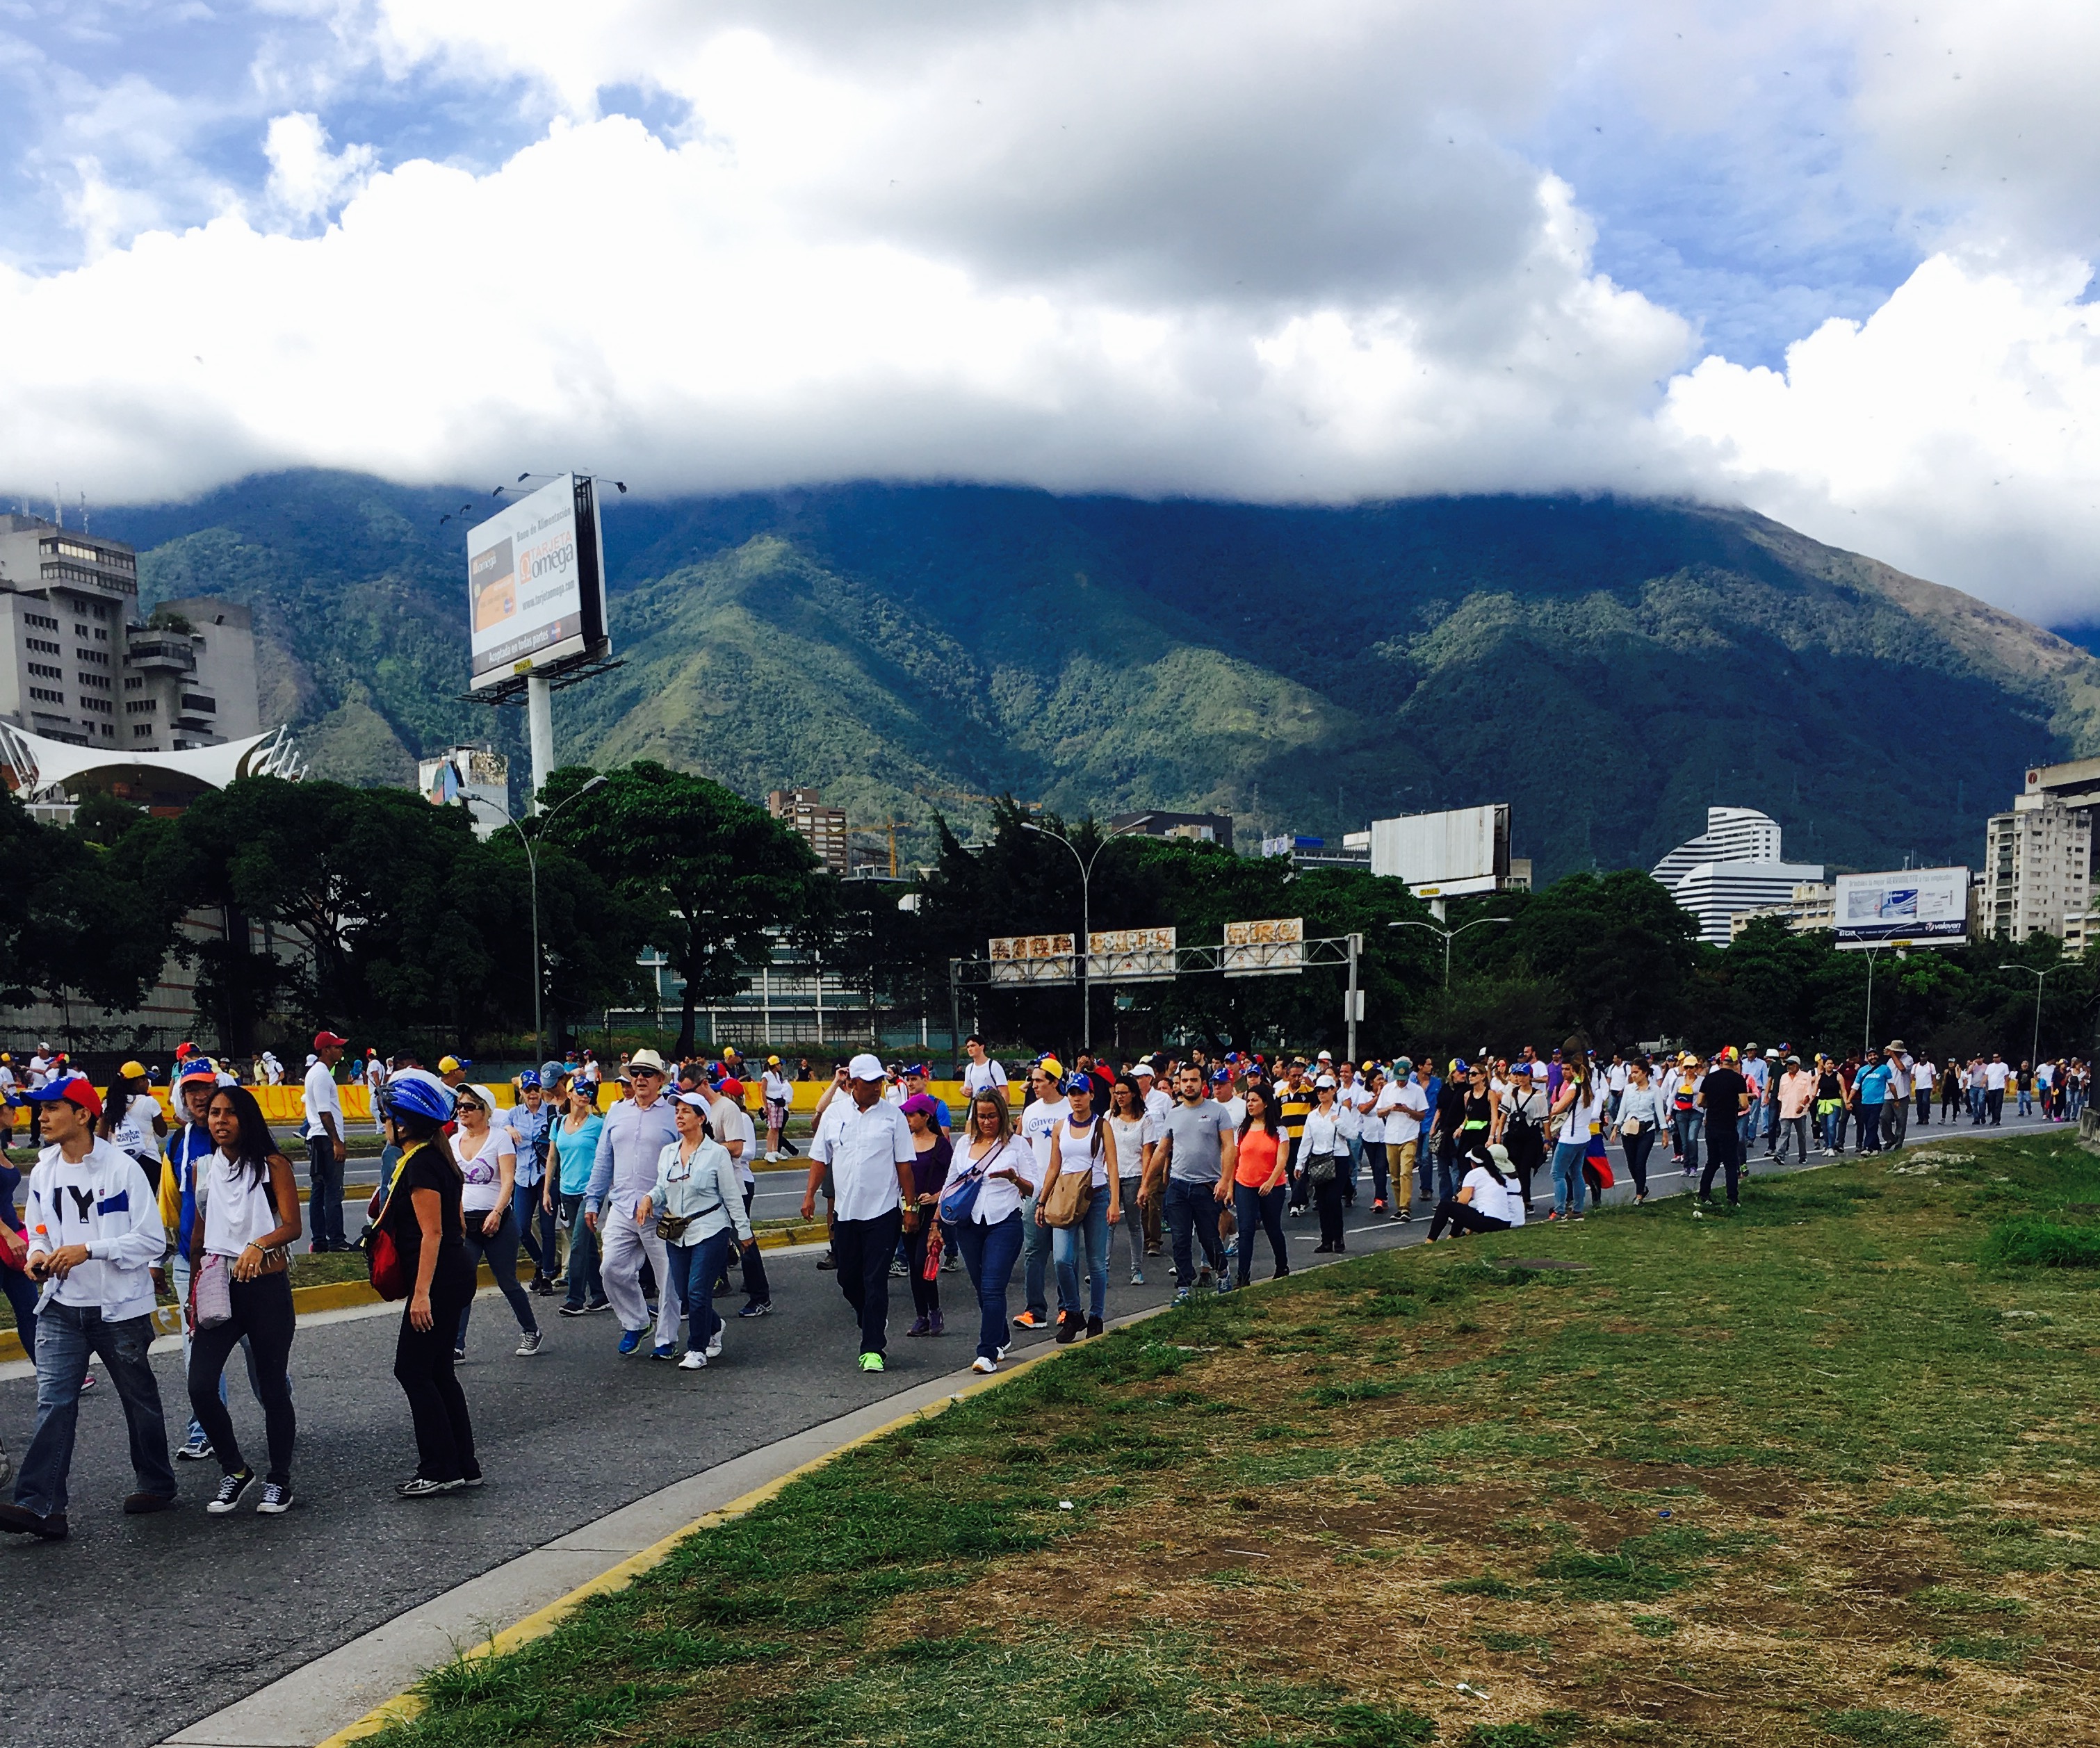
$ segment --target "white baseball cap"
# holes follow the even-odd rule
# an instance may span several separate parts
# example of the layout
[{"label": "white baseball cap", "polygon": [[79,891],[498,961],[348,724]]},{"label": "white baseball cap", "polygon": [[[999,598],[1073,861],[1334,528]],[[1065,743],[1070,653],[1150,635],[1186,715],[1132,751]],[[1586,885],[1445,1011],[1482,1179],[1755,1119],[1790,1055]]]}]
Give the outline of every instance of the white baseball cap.
[{"label": "white baseball cap", "polygon": [[885,1078],[885,1072],[880,1060],[874,1055],[864,1052],[856,1055],[850,1061],[848,1070],[849,1079],[877,1082]]},{"label": "white baseball cap", "polygon": [[1157,1072],[1149,1060],[1141,1059],[1131,1065],[1128,1072],[1134,1077],[1154,1077]]}]

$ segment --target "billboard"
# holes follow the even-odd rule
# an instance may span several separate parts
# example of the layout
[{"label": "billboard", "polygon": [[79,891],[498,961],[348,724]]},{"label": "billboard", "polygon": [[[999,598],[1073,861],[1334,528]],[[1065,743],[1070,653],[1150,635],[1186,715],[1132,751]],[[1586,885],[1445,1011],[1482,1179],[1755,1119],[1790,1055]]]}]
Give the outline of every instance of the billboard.
[{"label": "billboard", "polygon": [[1403,880],[1418,896],[1449,896],[1496,891],[1510,873],[1508,804],[1491,804],[1372,821],[1370,832],[1371,873]]},{"label": "billboard", "polygon": [[527,671],[604,651],[605,623],[602,551],[591,480],[566,473],[470,530],[467,538],[471,686],[479,689]]},{"label": "billboard", "polygon": [[1089,980],[1122,982],[1171,979],[1176,973],[1177,931],[1171,927],[1093,931],[1088,937],[1087,971]]},{"label": "billboard", "polygon": [[1077,953],[1074,936],[1067,933],[990,938],[988,946],[990,982],[995,984],[1031,985],[1076,984],[1077,979]]},{"label": "billboard", "polygon": [[1836,945],[1843,949],[1877,946],[1958,946],[1965,940],[1970,874],[1965,866],[1875,874],[1841,874],[1835,877],[1833,901]]},{"label": "billboard", "polygon": [[1304,968],[1302,918],[1225,923],[1220,968],[1227,976],[1297,973]]}]

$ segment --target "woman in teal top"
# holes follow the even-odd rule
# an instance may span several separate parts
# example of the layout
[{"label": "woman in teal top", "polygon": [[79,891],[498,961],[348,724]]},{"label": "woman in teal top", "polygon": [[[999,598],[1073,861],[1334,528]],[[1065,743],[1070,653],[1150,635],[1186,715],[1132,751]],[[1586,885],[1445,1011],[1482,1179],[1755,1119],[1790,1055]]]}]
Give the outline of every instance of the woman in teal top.
[{"label": "woman in teal top", "polygon": [[597,1237],[580,1219],[580,1209],[589,1182],[604,1120],[596,1109],[594,1090],[578,1079],[570,1082],[567,1111],[553,1125],[550,1140],[559,1168],[548,1173],[546,1193],[550,1206],[558,1179],[559,1226],[569,1233],[569,1251],[566,1265],[567,1296],[558,1313],[565,1316],[580,1316],[606,1308],[609,1302],[600,1280]]}]

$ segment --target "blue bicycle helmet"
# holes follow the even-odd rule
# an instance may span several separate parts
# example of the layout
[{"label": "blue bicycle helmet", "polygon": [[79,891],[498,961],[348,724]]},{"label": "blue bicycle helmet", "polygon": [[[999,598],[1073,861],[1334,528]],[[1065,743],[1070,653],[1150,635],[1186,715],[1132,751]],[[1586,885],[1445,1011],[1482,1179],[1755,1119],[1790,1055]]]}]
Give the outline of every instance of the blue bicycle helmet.
[{"label": "blue bicycle helmet", "polygon": [[390,1114],[413,1115],[443,1124],[452,1119],[456,1101],[452,1090],[426,1070],[409,1069],[398,1072],[379,1092],[382,1110]]}]

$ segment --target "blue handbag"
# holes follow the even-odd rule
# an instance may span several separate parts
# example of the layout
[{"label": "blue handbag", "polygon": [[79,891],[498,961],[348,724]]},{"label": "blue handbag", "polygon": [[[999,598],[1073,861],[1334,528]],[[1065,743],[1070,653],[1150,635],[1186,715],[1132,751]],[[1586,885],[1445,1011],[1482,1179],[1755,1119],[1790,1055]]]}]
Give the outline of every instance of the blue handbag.
[{"label": "blue handbag", "polygon": [[942,1223],[964,1224],[971,1219],[986,1173],[1004,1151],[1004,1142],[999,1148],[961,1179],[945,1191],[938,1203],[938,1214]]}]

